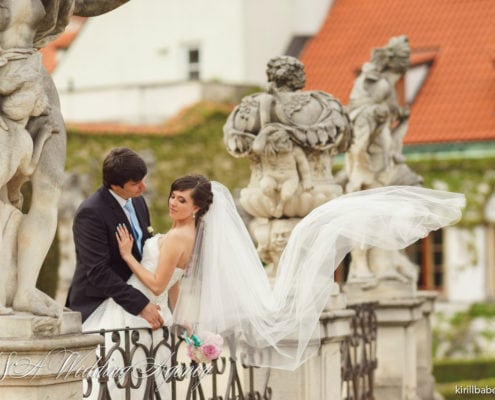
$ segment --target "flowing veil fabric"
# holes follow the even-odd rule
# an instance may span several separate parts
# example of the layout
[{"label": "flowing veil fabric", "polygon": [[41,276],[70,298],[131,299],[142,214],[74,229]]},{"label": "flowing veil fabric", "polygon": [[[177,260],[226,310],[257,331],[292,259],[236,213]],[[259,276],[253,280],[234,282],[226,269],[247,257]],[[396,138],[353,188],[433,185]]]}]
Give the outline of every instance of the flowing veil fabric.
[{"label": "flowing veil fabric", "polygon": [[357,246],[362,248],[377,247],[388,249],[401,249],[424,237],[431,231],[458,221],[465,203],[465,196],[461,194],[407,186],[392,186],[357,192],[341,196],[316,208],[296,225],[282,254],[273,286],[268,279],[248,231],[237,210],[231,194],[226,187],[216,182],[212,182],[214,200],[199,229],[193,259],[182,283],[178,303],[174,312],[174,321],[179,324],[189,323],[197,331],[205,330],[231,336],[245,353],[255,357],[246,361],[255,365],[294,370],[319,348],[319,317],[329,298],[333,273],[348,252]]}]

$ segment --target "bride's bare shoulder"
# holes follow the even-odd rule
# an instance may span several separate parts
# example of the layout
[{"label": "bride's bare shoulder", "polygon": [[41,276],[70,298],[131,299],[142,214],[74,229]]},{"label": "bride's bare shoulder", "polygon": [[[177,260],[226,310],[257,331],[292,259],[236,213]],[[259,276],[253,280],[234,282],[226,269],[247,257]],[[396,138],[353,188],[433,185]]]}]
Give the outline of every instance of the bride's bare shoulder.
[{"label": "bride's bare shoulder", "polygon": [[194,233],[186,229],[171,229],[165,234],[161,235],[158,241],[160,247],[164,245],[169,246],[181,246],[187,245],[194,242]]}]

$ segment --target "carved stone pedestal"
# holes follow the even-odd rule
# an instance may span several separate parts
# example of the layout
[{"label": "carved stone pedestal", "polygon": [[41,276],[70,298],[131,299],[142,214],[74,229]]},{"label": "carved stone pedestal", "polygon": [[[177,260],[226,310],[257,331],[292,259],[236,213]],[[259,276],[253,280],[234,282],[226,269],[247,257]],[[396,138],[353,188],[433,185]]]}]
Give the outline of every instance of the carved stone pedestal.
[{"label": "carved stone pedestal", "polygon": [[83,396],[82,380],[87,369],[94,365],[96,360],[95,348],[101,341],[100,337],[93,335],[81,335],[81,321],[79,313],[71,312],[65,312],[59,322],[55,318],[34,316],[27,313],[19,313],[7,316],[0,316],[0,398],[12,400],[49,400],[70,399],[81,400]]},{"label": "carved stone pedestal", "polygon": [[350,320],[355,313],[351,310],[336,310],[322,313],[321,324],[323,333],[321,338],[322,342],[319,352],[300,367],[294,371],[288,371],[272,369],[270,375],[269,385],[272,389],[272,400],[324,400],[341,398],[341,359],[340,344],[344,337],[350,334]]},{"label": "carved stone pedestal", "polygon": [[378,330],[377,335],[377,353],[378,365],[375,376],[375,398],[381,400],[420,400],[417,389],[417,325],[423,316],[422,306],[424,301],[415,297],[410,298],[394,299],[379,301],[376,310]]},{"label": "carved stone pedestal", "polygon": [[423,300],[422,307],[422,316],[418,322],[416,331],[417,341],[417,384],[419,397],[423,400],[435,400],[435,380],[432,371],[433,358],[432,355],[432,332],[430,316],[434,309],[434,304],[437,297],[437,292],[429,291],[419,291],[417,297]]},{"label": "carved stone pedestal", "polygon": [[416,296],[416,284],[413,282],[404,282],[393,280],[383,280],[381,281],[369,279],[370,280],[356,281],[349,281],[344,285],[343,290],[353,302],[358,302],[377,301],[382,299],[410,298]]},{"label": "carved stone pedestal", "polygon": [[368,280],[360,282],[347,282],[344,287],[344,291],[353,302],[366,301],[378,301],[376,310],[378,327],[377,338],[377,349],[378,367],[376,371],[375,396],[377,400],[411,400],[415,399],[428,400],[434,400],[434,386],[435,382],[432,372],[432,336],[430,316],[437,296],[436,292],[417,291],[413,282],[403,282],[391,280],[379,281]]}]

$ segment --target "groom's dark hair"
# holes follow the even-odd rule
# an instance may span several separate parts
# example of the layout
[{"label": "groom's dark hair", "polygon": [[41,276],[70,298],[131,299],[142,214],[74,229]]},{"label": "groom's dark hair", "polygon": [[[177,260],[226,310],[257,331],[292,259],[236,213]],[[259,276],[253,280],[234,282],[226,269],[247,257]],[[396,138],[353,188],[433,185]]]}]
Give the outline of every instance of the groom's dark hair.
[{"label": "groom's dark hair", "polygon": [[129,181],[137,182],[143,179],[147,173],[147,168],[143,159],[135,152],[128,148],[122,147],[112,148],[103,161],[102,172],[103,185],[107,188],[109,188],[113,185],[122,186]]}]

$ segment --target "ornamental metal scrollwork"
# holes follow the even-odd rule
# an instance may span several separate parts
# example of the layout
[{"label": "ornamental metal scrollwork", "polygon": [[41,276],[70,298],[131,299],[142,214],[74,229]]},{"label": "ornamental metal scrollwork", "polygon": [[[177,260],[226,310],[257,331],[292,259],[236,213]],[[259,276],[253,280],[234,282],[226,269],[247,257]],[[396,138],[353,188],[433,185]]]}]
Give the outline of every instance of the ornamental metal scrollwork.
[{"label": "ornamental metal scrollwork", "polygon": [[[266,381],[262,390],[257,389],[254,380],[254,368],[236,359],[235,343],[225,337],[227,345],[224,349],[224,355],[209,364],[199,364],[186,358],[186,342],[181,336],[165,327],[154,332],[147,328],[130,328],[85,332],[85,334],[98,334],[104,337],[104,343],[97,348],[97,362],[87,373],[85,379],[83,399],[112,400],[112,392],[119,398],[153,400],[185,398],[187,400],[270,400],[272,392]],[[178,397],[179,392],[184,395]]]}]

